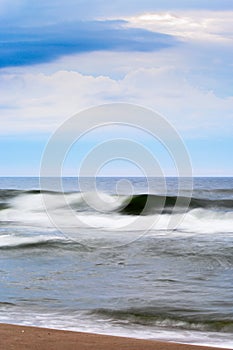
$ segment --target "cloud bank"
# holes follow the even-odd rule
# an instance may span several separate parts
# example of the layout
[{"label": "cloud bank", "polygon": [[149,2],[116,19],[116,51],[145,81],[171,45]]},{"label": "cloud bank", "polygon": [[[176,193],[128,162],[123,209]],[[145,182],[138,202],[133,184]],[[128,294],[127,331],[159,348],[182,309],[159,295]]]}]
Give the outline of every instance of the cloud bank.
[{"label": "cloud bank", "polygon": [[[129,72],[121,79],[114,79],[107,76],[97,76],[85,75],[74,71],[60,70],[50,74],[39,73],[27,74],[25,69],[25,74],[6,74],[0,77],[1,85],[4,86],[4,91],[0,97],[2,133],[33,132],[52,132],[65,119],[83,109],[103,103],[114,102],[127,102],[145,106],[157,110],[164,115],[176,126],[183,136],[196,137],[207,134],[215,135],[221,132],[221,135],[230,135],[229,123],[232,121],[233,97],[223,98],[217,96],[212,92],[199,89],[186,80],[184,72],[168,66],[161,68],[140,68]],[[14,102],[11,100],[14,93]]]},{"label": "cloud bank", "polygon": [[[4,174],[12,174],[15,165],[9,165],[17,162],[17,149],[31,150],[27,164],[32,164],[34,145],[38,163],[42,145],[36,146],[34,140],[45,140],[65,119],[86,108],[104,103],[123,102],[138,104],[155,110],[163,114],[183,136],[192,152],[199,173],[209,173],[222,173],[232,174],[231,151],[233,147],[232,138],[233,112],[233,24],[233,1],[201,0],[161,0],[130,1],[117,0],[112,3],[105,0],[50,0],[43,2],[24,0],[2,1],[0,3],[0,28],[1,32],[0,65],[0,110],[3,159],[2,165],[7,164]],[[19,163],[17,172],[23,174],[23,168]],[[19,140],[14,145],[14,139]]]}]

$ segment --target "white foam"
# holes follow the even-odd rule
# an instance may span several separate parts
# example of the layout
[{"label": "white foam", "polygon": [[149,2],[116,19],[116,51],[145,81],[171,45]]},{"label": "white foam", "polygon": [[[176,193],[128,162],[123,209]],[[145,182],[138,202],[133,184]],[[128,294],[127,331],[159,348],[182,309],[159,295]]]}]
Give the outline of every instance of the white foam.
[{"label": "white foam", "polygon": [[26,245],[33,244],[49,242],[61,240],[65,240],[63,239],[59,236],[52,236],[46,235],[48,236],[42,235],[34,235],[30,236],[16,235],[12,234],[10,235],[1,235],[0,238],[0,247],[4,248],[5,247],[13,247],[22,245]]},{"label": "white foam", "polygon": [[222,212],[214,211],[203,209],[194,209],[186,214],[180,228],[188,232],[207,233],[222,233],[226,232],[229,233],[233,233],[233,212]]},{"label": "white foam", "polygon": [[[49,194],[43,195],[39,193],[35,194],[30,194],[26,193],[10,200],[10,208],[0,211],[0,221],[20,222],[41,227],[57,227],[62,230],[67,227],[72,228],[90,228],[101,229],[109,231],[132,231],[132,232],[153,230],[151,231],[165,230],[169,228],[172,219],[174,223],[174,228],[187,233],[233,233],[233,212],[222,212],[204,209],[194,209],[186,213],[183,217],[179,214],[147,215],[146,216],[126,215],[122,215],[114,211],[124,202],[126,197],[118,197],[102,194],[103,200],[97,205],[98,198],[96,194],[90,193],[81,194],[79,193],[71,193],[64,196],[60,194]],[[100,212],[92,210],[87,206],[91,203],[93,207],[98,206]]]},{"label": "white foam", "polygon": [[2,323],[15,324],[29,326],[44,327],[54,329],[68,330],[100,334],[112,335],[119,336],[142,339],[151,339],[161,341],[167,341],[179,343],[187,343],[196,345],[211,346],[229,349],[233,349],[232,334],[211,332],[207,332],[184,330],[165,329],[162,327],[152,327],[127,323],[123,324],[115,323],[109,319],[97,317],[96,315],[90,315],[83,311],[67,314],[56,312],[36,312],[31,310],[14,307],[8,308],[10,307],[2,307],[3,311],[0,316],[0,322]]}]

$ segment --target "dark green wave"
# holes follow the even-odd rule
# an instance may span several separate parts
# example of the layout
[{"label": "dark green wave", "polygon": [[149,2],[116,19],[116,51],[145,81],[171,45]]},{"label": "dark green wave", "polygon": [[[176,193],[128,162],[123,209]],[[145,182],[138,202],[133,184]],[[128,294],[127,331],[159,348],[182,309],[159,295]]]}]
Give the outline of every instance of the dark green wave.
[{"label": "dark green wave", "polygon": [[[135,324],[147,326],[154,326],[163,328],[180,329],[188,330],[207,331],[218,332],[233,333],[233,318],[221,316],[208,316],[198,315],[198,310],[195,316],[195,310],[178,310],[174,309],[169,311],[170,310],[160,310],[156,308],[143,308],[141,309],[111,310],[112,309],[99,309],[92,312],[91,313],[103,316],[111,319],[115,324],[117,323],[121,324],[122,323],[128,322],[131,324]],[[190,313],[193,316],[189,316]]]},{"label": "dark green wave", "polygon": [[[144,214],[144,215],[156,213],[156,212],[163,213],[171,213],[178,199],[179,199],[178,209],[182,210],[186,208],[188,202],[188,198],[184,197],[168,196],[164,197],[155,195],[142,194],[140,195],[136,195],[131,198],[130,201],[126,200],[124,205],[119,211],[123,214],[133,215],[137,215]],[[233,200],[213,200],[203,199],[191,198],[187,209],[203,208],[208,209],[226,209],[230,210],[233,209]]]}]

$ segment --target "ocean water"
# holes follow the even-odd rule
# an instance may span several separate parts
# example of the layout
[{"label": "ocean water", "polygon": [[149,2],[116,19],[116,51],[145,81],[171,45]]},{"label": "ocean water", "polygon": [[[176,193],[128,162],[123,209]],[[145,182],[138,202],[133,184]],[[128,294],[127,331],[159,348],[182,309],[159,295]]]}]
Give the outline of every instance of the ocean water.
[{"label": "ocean water", "polygon": [[[194,178],[192,194],[190,190],[190,179],[183,179],[181,191],[179,187],[180,180],[175,178],[159,179],[130,178],[126,179],[114,178],[80,179],[62,178],[63,192],[57,192],[56,179],[50,178],[43,182],[43,192],[38,178],[0,178],[0,322],[56,328],[188,343],[233,348],[233,178]],[[180,204],[174,208],[178,196]]]}]

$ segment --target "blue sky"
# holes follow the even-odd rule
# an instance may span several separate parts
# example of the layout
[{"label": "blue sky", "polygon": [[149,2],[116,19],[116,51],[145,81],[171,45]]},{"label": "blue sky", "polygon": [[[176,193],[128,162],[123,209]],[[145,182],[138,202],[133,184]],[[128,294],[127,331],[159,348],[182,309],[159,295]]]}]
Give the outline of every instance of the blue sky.
[{"label": "blue sky", "polygon": [[[164,1],[146,0],[127,1],[117,0],[112,3],[105,0],[52,0],[39,2],[31,0],[1,0],[0,5],[0,51],[0,85],[1,151],[0,155],[1,167],[0,176],[39,176],[41,157],[49,138],[59,125],[74,114],[87,108],[106,103],[124,102],[140,105],[156,111],[163,115],[174,128],[178,131],[186,146],[192,162],[194,176],[233,176],[232,154],[233,144],[233,27],[232,23],[233,9],[233,2],[229,0],[215,1],[168,0]],[[98,138],[87,138],[84,142],[73,149],[67,162],[66,175],[74,175],[81,161],[87,152],[99,142]],[[166,175],[176,175],[167,154],[158,145],[142,135],[139,141],[150,149],[160,161]],[[106,168],[106,175],[138,175],[137,170],[129,164],[122,173],[122,166],[116,161]],[[111,137],[120,137],[121,130]]]}]

